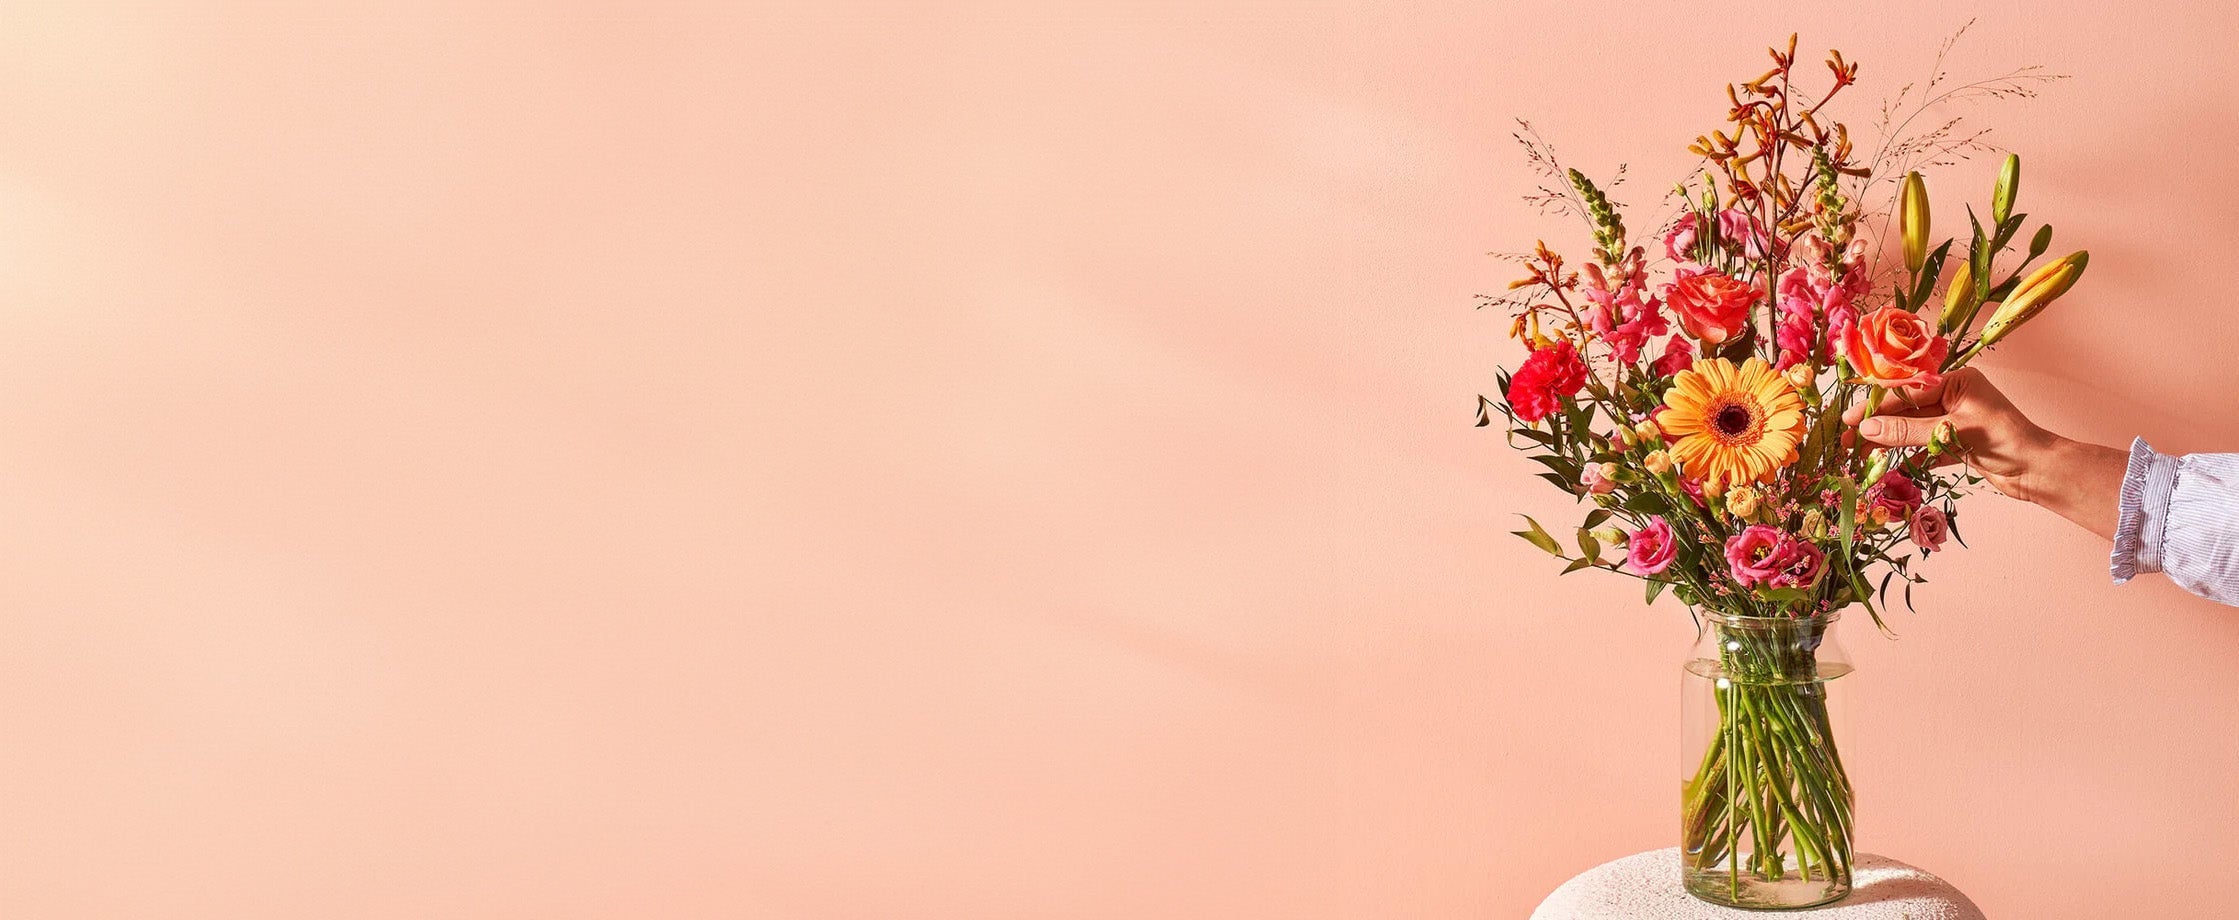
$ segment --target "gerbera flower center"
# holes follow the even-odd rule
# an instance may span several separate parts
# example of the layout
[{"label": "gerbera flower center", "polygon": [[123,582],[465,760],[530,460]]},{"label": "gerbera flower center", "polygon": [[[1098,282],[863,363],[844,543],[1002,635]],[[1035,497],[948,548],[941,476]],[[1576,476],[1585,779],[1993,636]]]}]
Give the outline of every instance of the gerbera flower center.
[{"label": "gerbera flower center", "polygon": [[1736,437],[1749,431],[1754,421],[1754,413],[1747,407],[1738,403],[1731,403],[1721,408],[1714,416],[1712,422],[1713,426],[1719,433],[1729,437]]}]

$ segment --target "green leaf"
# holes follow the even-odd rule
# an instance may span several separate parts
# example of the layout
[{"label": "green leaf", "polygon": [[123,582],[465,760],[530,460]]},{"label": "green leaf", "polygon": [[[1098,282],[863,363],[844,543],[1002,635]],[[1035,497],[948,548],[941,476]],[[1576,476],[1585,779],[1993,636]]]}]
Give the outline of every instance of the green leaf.
[{"label": "green leaf", "polygon": [[1986,299],[1990,282],[1990,273],[1992,252],[1989,240],[1985,238],[1980,225],[1970,206],[1966,209],[1973,229],[1973,241],[1970,251],[1970,271],[1977,288],[1978,300]]},{"label": "green leaf", "polygon": [[1520,428],[1512,431],[1512,434],[1546,445],[1553,446],[1556,439],[1551,433],[1531,428]]},{"label": "green leaf", "polygon": [[1574,483],[1579,481],[1582,471],[1580,464],[1572,460],[1554,455],[1533,455],[1527,459],[1537,462]]},{"label": "green leaf", "polygon": [[1793,603],[1807,601],[1813,597],[1814,592],[1807,588],[1759,588],[1754,593],[1760,598],[1767,601],[1778,603]]},{"label": "green leaf", "polygon": [[1855,516],[1858,485],[1847,478],[1842,478],[1839,485],[1841,506],[1839,512],[1840,542],[1847,566],[1853,554],[1853,532],[1856,520]]},{"label": "green leaf", "polygon": [[1535,520],[1527,515],[1518,515],[1524,518],[1529,526],[1527,531],[1512,532],[1545,551],[1560,558],[1566,558],[1556,540]]},{"label": "green leaf", "polygon": [[1925,260],[1914,290],[1905,302],[1907,310],[1917,310],[1921,304],[1925,303],[1939,276],[1953,241],[1947,239],[1944,243],[1931,253]]},{"label": "green leaf", "polygon": [[1646,603],[1652,604],[1657,599],[1667,586],[1666,582],[1650,578],[1646,580]]},{"label": "green leaf", "polygon": [[1543,472],[1535,475],[1548,481],[1559,489],[1571,494],[1575,495],[1578,490],[1574,479],[1564,477],[1554,473]]},{"label": "green leaf", "polygon": [[1650,492],[1642,492],[1624,499],[1619,506],[1641,514],[1664,514],[1669,512],[1670,506],[1667,500],[1661,495]]},{"label": "green leaf", "polygon": [[1597,560],[1600,555],[1601,546],[1599,540],[1593,536],[1586,528],[1582,527],[1576,533],[1577,541],[1583,560]]},{"label": "green leaf", "polygon": [[1588,513],[1583,522],[1582,527],[1587,528],[1592,528],[1607,520],[1613,514],[1609,509],[1598,508]]},{"label": "green leaf", "polygon": [[1477,420],[1474,427],[1488,427],[1492,422],[1492,414],[1490,410],[1495,406],[1490,399],[1480,394],[1478,397]]},{"label": "green leaf", "polygon": [[1595,565],[1595,561],[1589,557],[1575,560],[1558,574],[1566,575]]}]

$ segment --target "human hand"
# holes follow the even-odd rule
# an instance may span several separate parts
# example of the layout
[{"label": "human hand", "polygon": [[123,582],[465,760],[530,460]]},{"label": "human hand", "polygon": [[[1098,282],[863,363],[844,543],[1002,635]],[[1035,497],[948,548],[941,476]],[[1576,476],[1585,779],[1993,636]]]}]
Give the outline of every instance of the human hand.
[{"label": "human hand", "polygon": [[1938,459],[1939,464],[1963,461],[2005,495],[2041,504],[2047,490],[2049,466],[2063,439],[2032,422],[1977,369],[1965,368],[1947,374],[1934,386],[1900,388],[1887,394],[1874,417],[1859,423],[1865,406],[1852,406],[1843,416],[1867,442],[1888,447],[1927,445],[1937,425],[1949,421],[1957,435],[1950,451]]}]

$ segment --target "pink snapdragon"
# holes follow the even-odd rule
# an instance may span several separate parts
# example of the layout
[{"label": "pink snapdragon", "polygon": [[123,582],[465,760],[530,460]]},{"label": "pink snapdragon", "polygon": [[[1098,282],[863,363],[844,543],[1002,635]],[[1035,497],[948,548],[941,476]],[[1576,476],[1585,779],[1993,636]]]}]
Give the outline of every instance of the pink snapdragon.
[{"label": "pink snapdragon", "polygon": [[1651,364],[1651,371],[1656,375],[1669,377],[1687,369],[1693,365],[1695,358],[1695,348],[1691,340],[1684,336],[1674,335],[1668,340],[1662,355]]},{"label": "pink snapdragon", "polygon": [[1637,361],[1648,339],[1669,331],[1669,323],[1658,300],[1646,295],[1646,272],[1643,255],[1636,248],[1616,269],[1614,275],[1593,264],[1587,264],[1582,271],[1585,279],[1584,294],[1595,305],[1588,310],[1587,325],[1609,346],[1618,361],[1629,364]]}]

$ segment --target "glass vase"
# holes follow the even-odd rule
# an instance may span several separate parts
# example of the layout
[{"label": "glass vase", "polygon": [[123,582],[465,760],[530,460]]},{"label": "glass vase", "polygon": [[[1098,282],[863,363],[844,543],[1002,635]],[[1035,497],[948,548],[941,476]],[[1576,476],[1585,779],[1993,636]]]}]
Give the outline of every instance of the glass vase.
[{"label": "glass vase", "polygon": [[1762,909],[1802,908],[1837,901],[1851,890],[1853,791],[1838,752],[1829,698],[1836,680],[1852,670],[1833,635],[1835,613],[1811,617],[1747,617],[1700,611],[1701,635],[1683,671],[1683,782],[1681,859],[1684,888],[1697,898],[1726,906]]}]

